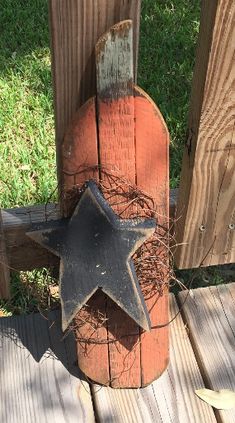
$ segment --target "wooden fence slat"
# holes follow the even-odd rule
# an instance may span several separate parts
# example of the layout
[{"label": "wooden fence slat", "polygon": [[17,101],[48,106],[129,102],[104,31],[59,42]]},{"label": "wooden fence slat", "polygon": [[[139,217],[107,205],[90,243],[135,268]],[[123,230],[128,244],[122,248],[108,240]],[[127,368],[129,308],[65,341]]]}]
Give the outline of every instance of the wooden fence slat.
[{"label": "wooden fence slat", "polygon": [[[183,313],[185,322],[189,328],[189,333],[192,344],[207,388],[215,390],[228,389],[235,390],[235,316],[234,312],[235,306],[235,283],[231,284],[192,290],[183,308]],[[220,417],[219,421],[226,423],[233,423],[235,420],[235,409],[228,410],[221,410],[216,412]],[[186,292],[181,292],[179,298],[181,303],[184,301]]]},{"label": "wooden fence slat", "polygon": [[100,36],[113,25],[122,20],[127,19],[133,19],[134,37],[134,46],[135,74],[136,74],[138,49],[140,8],[141,0],[96,0],[95,2],[92,0],[49,0],[50,12],[51,41],[52,51],[52,65],[54,89],[54,99],[57,155],[57,166],[59,182],[61,181],[61,146],[65,132],[75,112],[87,100],[95,94],[95,71],[94,48],[97,41]]},{"label": "wooden fence slat", "polygon": [[216,1],[202,0],[201,24],[193,84],[187,143],[185,149],[177,208],[176,225],[176,240],[180,245],[176,252],[176,263],[179,268],[191,268],[195,267],[229,263],[235,261],[235,174],[234,170],[235,152],[235,89],[234,66],[235,42],[235,0],[220,0]]},{"label": "wooden fence slat", "polygon": [[[199,399],[194,392],[195,389],[203,388],[204,384],[188,337],[186,328],[180,314],[171,325],[170,363],[168,368],[159,379],[147,387],[139,390],[133,389],[122,389],[116,390],[109,388],[94,385],[92,389],[94,402],[99,422],[103,423],[107,422],[112,423],[153,423],[173,423],[187,422],[194,423],[216,423],[216,419],[213,412],[212,408]],[[170,317],[174,317],[178,310],[173,294],[170,299]]]},{"label": "wooden fence slat", "polygon": [[0,208],[0,298],[7,299],[10,297],[10,273],[8,259],[6,248],[5,235],[4,236],[2,217],[2,212]]}]

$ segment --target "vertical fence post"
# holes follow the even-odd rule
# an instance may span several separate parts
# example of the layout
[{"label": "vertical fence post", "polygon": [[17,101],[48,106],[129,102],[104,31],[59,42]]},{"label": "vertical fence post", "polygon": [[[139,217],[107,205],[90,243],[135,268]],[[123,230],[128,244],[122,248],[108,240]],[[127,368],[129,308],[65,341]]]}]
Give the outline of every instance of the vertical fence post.
[{"label": "vertical fence post", "polygon": [[235,36],[235,0],[202,0],[201,23],[193,83],[187,142],[185,148],[179,194],[177,203],[176,226],[176,240],[179,245],[175,255],[176,263],[179,268],[192,268],[202,266],[231,263],[235,261],[235,175],[234,169],[235,155],[235,81],[234,72]]}]

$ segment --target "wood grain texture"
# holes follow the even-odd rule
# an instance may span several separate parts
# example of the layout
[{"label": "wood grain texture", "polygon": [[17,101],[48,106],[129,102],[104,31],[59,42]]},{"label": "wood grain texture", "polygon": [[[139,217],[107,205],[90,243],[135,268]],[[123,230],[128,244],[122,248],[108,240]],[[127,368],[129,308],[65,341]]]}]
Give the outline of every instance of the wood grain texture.
[{"label": "wood grain texture", "polygon": [[[134,80],[133,57],[133,26],[131,21],[127,20],[114,26],[100,38],[96,46],[97,92],[97,103],[99,146],[99,163],[101,167],[108,168],[109,172],[115,171],[120,177],[124,177],[134,185],[136,180],[135,155],[135,132],[133,84]],[[141,386],[140,365],[140,359],[139,328],[123,311],[107,298],[108,336],[109,344],[107,345],[109,353],[110,381],[112,387],[136,387]],[[119,213],[119,206],[114,206],[114,212]]]},{"label": "wood grain texture", "polygon": [[[231,284],[193,290],[187,300],[183,309],[184,320],[189,329],[189,335],[204,379],[207,385],[206,387],[213,390],[228,389],[235,390],[235,315],[234,311],[235,307],[235,283]],[[235,420],[235,408],[231,410],[222,411],[216,411],[220,421],[224,423],[233,423]],[[182,292],[179,297],[181,303],[183,302],[186,294]]]},{"label": "wood grain texture", "polygon": [[2,214],[1,208],[0,210],[0,299],[8,299],[10,296],[10,272],[9,268],[8,257],[6,247],[5,237],[3,229]]},{"label": "wood grain texture", "polygon": [[55,204],[47,204],[49,205],[32,206],[2,210],[3,228],[6,244],[9,266],[11,270],[31,270],[35,268],[48,267],[56,265],[58,266],[58,260],[55,256],[51,254],[45,249],[41,247],[31,240],[25,233],[31,230],[33,225],[39,225],[49,220],[55,220],[59,219],[59,207]]},{"label": "wood grain texture", "polygon": [[99,142],[99,155],[100,165],[104,167],[108,167],[109,171],[116,171],[121,176],[125,176],[133,185],[135,182],[135,133],[133,84],[134,80],[133,59],[133,24],[128,20],[118,24],[113,27],[101,37],[96,45],[97,92],[97,106],[98,120]]},{"label": "wood grain texture", "polygon": [[235,158],[235,85],[234,59],[235,47],[235,4],[233,0],[222,0],[214,1],[204,0],[202,4],[201,19],[201,26],[193,84],[187,143],[185,149],[177,208],[176,225],[176,240],[180,245],[176,252],[176,263],[179,268],[191,268],[195,267],[229,263],[235,261],[235,208],[235,174],[234,170]]},{"label": "wood grain texture", "polygon": [[33,314],[29,316],[4,318],[0,318],[0,345],[1,349],[0,360],[1,377],[0,392],[0,420],[5,423],[29,423],[33,422],[37,423],[48,422],[52,423],[95,422],[90,392],[88,383],[82,380],[75,363],[76,359],[75,343],[71,335],[63,340],[60,329],[60,318],[58,312],[51,312],[48,320],[38,314]]},{"label": "wood grain texture", "polygon": [[[110,373],[109,358],[107,340],[107,321],[106,296],[101,291],[97,291],[88,302],[88,307],[81,310],[78,315],[78,321],[83,322],[76,331],[77,347],[78,364],[80,368],[92,382],[96,378],[100,384],[109,385],[110,381]],[[104,321],[99,322],[99,318],[97,318],[97,311]]]},{"label": "wood grain texture", "polygon": [[[168,233],[169,229],[169,136],[167,128],[162,116],[157,107],[147,94],[140,89],[136,87],[135,92],[135,122],[136,158],[136,181],[138,188],[147,193],[154,200],[154,208],[157,213],[157,231],[159,235],[163,237],[162,242],[156,252],[156,256],[161,257],[161,269],[159,269],[162,276],[161,283],[168,283],[169,261],[169,237]],[[158,378],[166,368],[169,360],[169,343],[168,326],[160,328],[153,328],[150,333],[143,333],[140,338],[141,342],[141,369],[142,387]],[[169,321],[168,304],[168,288],[161,297],[157,292],[153,295],[148,295],[145,299],[150,315],[152,327],[156,326],[163,325]]]},{"label": "wood grain texture", "polygon": [[61,181],[61,146],[65,132],[74,114],[83,103],[95,94],[96,87],[95,78],[95,71],[94,48],[99,37],[113,25],[122,20],[127,19],[133,19],[134,37],[134,67],[136,76],[138,50],[140,7],[140,0],[98,0],[94,2],[93,0],[49,0],[50,16],[51,37],[52,57],[52,65],[54,89],[54,102],[56,126],[56,138],[58,173],[59,181]]},{"label": "wood grain texture", "polygon": [[[114,390],[110,388],[92,386],[95,407],[100,423],[112,422],[119,423],[138,423],[143,422],[148,423],[152,422],[177,423],[187,422],[194,423],[215,423],[216,421],[212,408],[203,402],[194,394],[194,390],[199,388],[204,387],[203,381],[191,346],[189,341],[184,323],[179,315],[171,325],[171,335],[170,364],[166,372],[156,381],[147,387],[138,390],[130,389]],[[174,297],[170,297],[170,314],[172,318],[178,310]]]},{"label": "wood grain texture", "polygon": [[85,181],[93,178],[98,179],[98,171],[91,168],[98,164],[98,145],[96,123],[96,101],[94,97],[92,97],[76,112],[66,131],[62,146],[62,195],[60,200],[63,217],[71,216],[72,211],[71,208],[72,205],[70,200],[71,196],[71,192],[76,185],[82,186]]},{"label": "wood grain texture", "polygon": [[140,352],[139,326],[112,301],[108,297],[107,304],[107,315],[108,319],[107,323],[108,329],[108,338],[109,342],[108,346],[110,369],[110,385],[113,388],[122,388],[127,387],[132,388],[141,387]]}]

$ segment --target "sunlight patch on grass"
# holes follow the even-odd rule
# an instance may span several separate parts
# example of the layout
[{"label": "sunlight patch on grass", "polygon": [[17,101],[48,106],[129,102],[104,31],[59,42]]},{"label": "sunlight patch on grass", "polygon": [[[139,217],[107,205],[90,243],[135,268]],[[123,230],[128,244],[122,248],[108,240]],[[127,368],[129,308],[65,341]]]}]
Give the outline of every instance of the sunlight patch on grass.
[{"label": "sunlight patch on grass", "polygon": [[[49,54],[48,49],[39,49],[21,59],[15,57],[9,67],[1,78],[0,87],[0,101],[4,106],[0,113],[0,131],[1,135],[0,152],[1,167],[0,172],[0,190],[1,206],[6,207],[19,206],[25,204],[45,202],[55,187],[56,181],[55,153],[54,142],[54,122],[52,110],[52,93],[51,84]],[[43,86],[47,86],[46,91]]]}]

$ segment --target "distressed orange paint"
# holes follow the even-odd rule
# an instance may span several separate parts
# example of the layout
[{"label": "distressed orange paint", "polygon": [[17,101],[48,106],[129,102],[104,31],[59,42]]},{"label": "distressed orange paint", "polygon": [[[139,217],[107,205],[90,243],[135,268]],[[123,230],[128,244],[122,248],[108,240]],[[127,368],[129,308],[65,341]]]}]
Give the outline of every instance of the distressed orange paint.
[{"label": "distressed orange paint", "polygon": [[[140,89],[136,87],[133,96],[129,96],[108,102],[98,102],[99,154],[97,141],[95,100],[91,99],[83,106],[83,110],[76,115],[65,136],[64,151],[71,149],[72,153],[69,160],[68,155],[64,154],[64,187],[70,190],[74,183],[82,183],[86,178],[93,177],[94,173],[76,173],[76,171],[84,166],[94,166],[99,160],[100,165],[114,170],[144,191],[154,198],[154,204],[158,214],[158,223],[168,229],[169,209],[168,169],[169,163],[168,151],[169,145],[169,138],[167,128],[159,111],[150,98]],[[157,328],[168,321],[168,292],[166,288],[162,297],[155,293],[151,298],[145,298],[153,327],[150,333],[140,333],[139,327],[115,304],[101,292],[97,292],[88,303],[92,308],[101,310],[107,318],[107,322],[96,330],[88,323],[82,326],[77,334],[80,339],[78,343],[78,363],[83,372],[94,381],[117,388],[145,386],[161,375],[167,365],[169,358],[168,326]],[[85,313],[83,309],[79,314],[79,318],[85,318]],[[161,247],[157,253],[161,255],[165,247]],[[81,342],[82,337],[89,340],[86,344]],[[71,173],[75,173],[75,181],[71,179]],[[98,344],[94,344],[94,335]],[[99,356],[99,367],[96,363]],[[118,213],[118,205],[114,210]],[[92,344],[88,343],[92,336]],[[123,217],[128,218],[128,214]]]},{"label": "distressed orange paint", "polygon": [[[109,172],[115,171],[134,185],[136,172],[135,165],[135,130],[134,99],[133,95],[126,96],[106,101],[98,97],[98,119],[99,141],[99,157],[101,166],[109,168]],[[108,345],[109,352],[110,378],[110,382],[111,386],[116,388],[123,387],[135,387],[141,385],[140,363],[139,327],[117,306],[109,299],[107,300],[108,334],[108,338],[111,342]],[[120,211],[118,205],[113,207],[116,214]],[[129,218],[127,214],[121,217]]]},{"label": "distressed orange paint", "polygon": [[74,116],[65,134],[62,146],[62,189],[61,202],[63,215],[68,217],[71,213],[71,209],[69,199],[69,193],[72,188],[77,185],[83,184],[85,180],[89,180],[91,178],[97,177],[97,172],[89,168],[98,163],[98,146],[97,139],[96,116],[95,98],[93,97],[86,102],[77,112]]},{"label": "distressed orange paint", "polygon": [[[169,229],[169,135],[166,125],[160,112],[150,97],[139,88],[136,88],[135,96],[136,138],[136,162],[137,186],[152,197],[154,201],[154,206],[157,213],[157,224],[163,226],[167,233]],[[145,299],[150,315],[152,326],[151,333],[141,333],[141,374],[142,386],[145,386],[160,376],[167,366],[169,359],[169,341],[168,326],[160,328],[156,327],[166,324],[169,320],[168,305],[168,291],[166,288],[162,297],[157,294]],[[163,262],[162,269],[163,279],[165,276],[167,282],[169,264],[167,258],[167,246],[162,245],[155,254],[162,256]]]}]

